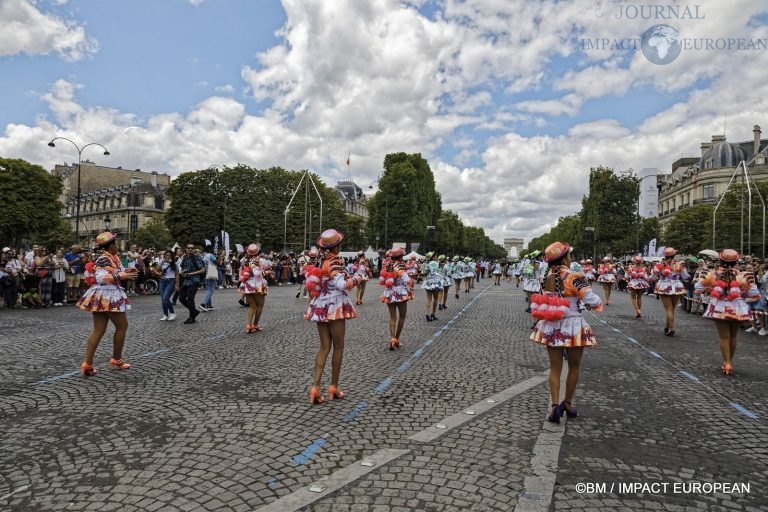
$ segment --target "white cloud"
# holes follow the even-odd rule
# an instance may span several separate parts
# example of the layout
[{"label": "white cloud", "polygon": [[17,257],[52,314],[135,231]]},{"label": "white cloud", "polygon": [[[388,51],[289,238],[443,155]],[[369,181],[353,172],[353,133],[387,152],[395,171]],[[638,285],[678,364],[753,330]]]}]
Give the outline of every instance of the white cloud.
[{"label": "white cloud", "polygon": [[78,60],[98,51],[98,45],[95,39],[86,35],[84,27],[80,26],[73,22],[64,20],[51,14],[45,14],[38,9],[35,3],[28,0],[0,0],[0,20],[3,20],[3,27],[0,31],[0,57],[22,54],[37,55],[56,53],[68,60]]},{"label": "white cloud", "polygon": [[232,85],[228,84],[227,85],[219,86],[215,87],[214,91],[221,93],[229,94],[233,94],[235,93],[235,89]]}]

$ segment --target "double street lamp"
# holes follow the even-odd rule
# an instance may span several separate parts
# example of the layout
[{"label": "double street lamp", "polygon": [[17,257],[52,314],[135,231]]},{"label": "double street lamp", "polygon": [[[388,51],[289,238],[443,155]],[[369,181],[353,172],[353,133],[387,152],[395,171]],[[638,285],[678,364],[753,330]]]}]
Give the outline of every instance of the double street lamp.
[{"label": "double street lamp", "polygon": [[80,238],[80,206],[82,190],[81,189],[81,174],[82,152],[88,147],[93,145],[101,147],[104,150],[103,155],[108,157],[110,154],[106,147],[99,143],[93,142],[83,145],[85,146],[80,147],[73,141],[65,137],[54,137],[47,145],[51,147],[55,147],[54,141],[59,140],[64,140],[70,142],[75,147],[78,152],[77,188],[76,221],[76,239],[79,244]]}]

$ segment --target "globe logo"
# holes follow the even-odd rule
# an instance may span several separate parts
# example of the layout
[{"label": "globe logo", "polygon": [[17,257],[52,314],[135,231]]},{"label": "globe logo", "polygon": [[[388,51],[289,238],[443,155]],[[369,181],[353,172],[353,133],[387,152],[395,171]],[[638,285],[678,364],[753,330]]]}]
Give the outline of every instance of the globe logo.
[{"label": "globe logo", "polygon": [[682,49],[680,34],[672,27],[668,25],[661,24],[653,26],[644,32],[641,39],[641,50],[645,57],[651,62],[658,65],[665,65],[674,61],[680,54]]}]

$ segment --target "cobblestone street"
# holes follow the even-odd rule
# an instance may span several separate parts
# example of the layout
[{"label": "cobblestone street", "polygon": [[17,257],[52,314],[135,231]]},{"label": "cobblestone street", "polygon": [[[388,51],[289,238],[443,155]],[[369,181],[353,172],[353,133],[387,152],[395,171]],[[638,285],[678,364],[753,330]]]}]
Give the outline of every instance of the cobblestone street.
[{"label": "cobblestone street", "polygon": [[[212,299],[216,310],[199,315],[197,324],[185,325],[183,307],[176,322],[162,322],[159,296],[133,298],[125,357],[134,367],[121,373],[108,371],[112,328],[97,350],[95,378],[82,379],[78,371],[91,325],[90,316],[70,306],[55,309],[0,311],[0,510],[239,511],[272,510],[341,511],[684,510],[768,510],[768,338],[740,332],[734,377],[723,377],[715,329],[708,320],[679,311],[675,338],[663,336],[663,308],[653,296],[644,298],[644,318],[634,319],[628,294],[616,292],[602,314],[585,314],[597,333],[599,347],[586,350],[575,403],[580,415],[555,426],[545,421],[549,403],[546,349],[527,340],[531,323],[520,288],[481,279],[470,293],[451,298],[436,322],[424,321],[424,292],[419,288],[409,308],[400,350],[388,351],[387,309],[377,300],[381,288],[371,281],[357,319],[348,322],[341,384],[347,398],[311,407],[307,395],[319,339],[314,325],[300,317],[307,301],[295,298],[297,287],[272,287],[264,308],[263,332],[244,334],[245,313],[234,290],[218,290]],[[674,482],[707,484],[693,492],[673,491]],[[748,492],[706,487],[716,484],[749,484]],[[649,484],[644,488],[621,488],[630,483]],[[330,360],[323,383],[330,380]]]}]

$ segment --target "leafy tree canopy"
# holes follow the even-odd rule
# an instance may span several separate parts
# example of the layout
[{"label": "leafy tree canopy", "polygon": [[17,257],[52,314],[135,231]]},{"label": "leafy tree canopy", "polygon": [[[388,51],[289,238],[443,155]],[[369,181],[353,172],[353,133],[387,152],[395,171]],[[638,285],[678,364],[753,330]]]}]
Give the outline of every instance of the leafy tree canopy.
[{"label": "leafy tree canopy", "polygon": [[0,239],[15,246],[21,245],[23,239],[36,239],[40,235],[56,230],[60,227],[62,206],[59,199],[64,187],[60,178],[51,174],[41,167],[19,159],[10,159],[0,158],[0,197],[2,197],[2,208],[0,208]]}]

